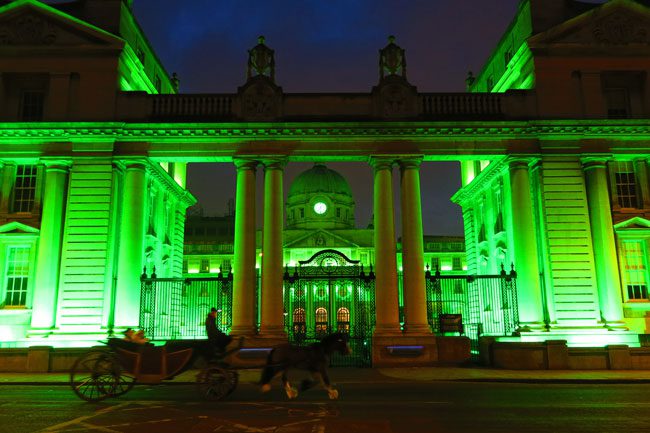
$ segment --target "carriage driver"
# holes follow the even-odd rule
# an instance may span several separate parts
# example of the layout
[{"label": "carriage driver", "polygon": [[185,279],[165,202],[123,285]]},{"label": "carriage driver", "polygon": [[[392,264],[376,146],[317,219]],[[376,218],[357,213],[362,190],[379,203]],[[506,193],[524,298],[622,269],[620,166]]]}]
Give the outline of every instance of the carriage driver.
[{"label": "carriage driver", "polygon": [[229,345],[232,340],[232,337],[227,335],[220,330],[218,328],[216,324],[216,318],[218,310],[216,308],[212,307],[206,319],[205,324],[207,336],[209,341],[214,344],[215,348],[220,352],[224,352],[226,347]]}]

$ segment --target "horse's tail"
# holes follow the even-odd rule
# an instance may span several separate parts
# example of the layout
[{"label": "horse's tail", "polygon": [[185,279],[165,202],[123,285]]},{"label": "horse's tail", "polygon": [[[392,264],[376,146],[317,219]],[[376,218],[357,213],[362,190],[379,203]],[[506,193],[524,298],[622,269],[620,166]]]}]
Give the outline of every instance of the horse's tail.
[{"label": "horse's tail", "polygon": [[276,373],[276,369],[274,365],[272,360],[275,349],[272,349],[269,353],[267,357],[266,364],[262,372],[259,385],[263,385],[268,383],[272,380]]}]

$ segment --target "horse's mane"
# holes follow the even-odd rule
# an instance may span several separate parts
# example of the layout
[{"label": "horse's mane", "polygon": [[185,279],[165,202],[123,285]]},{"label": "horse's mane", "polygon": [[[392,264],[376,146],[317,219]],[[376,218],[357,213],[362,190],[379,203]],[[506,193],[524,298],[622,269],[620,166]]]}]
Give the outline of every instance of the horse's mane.
[{"label": "horse's mane", "polygon": [[343,342],[347,342],[349,339],[349,335],[346,333],[337,332],[328,335],[321,339],[320,344],[324,347],[329,347],[333,344],[337,342],[338,340],[342,340]]}]

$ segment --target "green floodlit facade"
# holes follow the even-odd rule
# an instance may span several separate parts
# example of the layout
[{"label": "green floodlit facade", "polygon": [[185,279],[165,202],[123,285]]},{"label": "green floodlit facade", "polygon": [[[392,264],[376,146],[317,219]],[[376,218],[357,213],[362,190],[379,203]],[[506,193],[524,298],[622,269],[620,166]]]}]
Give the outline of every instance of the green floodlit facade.
[{"label": "green floodlit facade", "polygon": [[[421,161],[460,161],[463,186],[451,199],[463,208],[467,274],[497,274],[503,264],[516,266],[520,329],[516,336],[501,338],[515,341],[568,340],[570,345],[640,344],[638,335],[649,333],[648,252],[650,245],[650,86],[646,81],[650,66],[650,9],[632,0],[612,0],[601,6],[561,0],[526,0],[481,72],[468,80],[468,93],[422,93],[406,80],[404,51],[391,40],[381,52],[379,83],[367,94],[285,94],[275,81],[273,53],[262,40],[250,52],[248,81],[233,94],[183,95],[161,65],[132,16],[128,1],[90,0],[52,7],[35,0],[17,0],[0,8],[0,28],[8,29],[0,47],[0,168],[0,347],[92,345],[107,334],[138,325],[142,268],[161,277],[182,277],[186,209],[197,201],[185,187],[186,163],[235,164],[238,173],[235,206],[232,333],[252,336],[256,331],[254,287],[260,272],[260,337],[283,338],[282,277],[292,230],[317,230],[319,225],[296,227],[301,207],[325,214],[331,197],[283,203],[283,166],[294,161],[324,163],[335,161],[365,162],[374,175],[374,225],[366,259],[377,267],[375,336],[396,339],[404,335],[431,341],[424,296],[424,264],[429,263],[421,222],[421,201],[430,199],[418,180]],[[255,176],[264,176],[264,214],[259,242],[255,231]],[[409,307],[405,317],[408,332],[401,334],[398,321],[398,290]],[[400,174],[400,209],[394,205],[391,192],[394,167]],[[401,238],[403,286],[398,287],[396,239]],[[406,221],[402,233],[394,232],[395,211]],[[338,230],[356,230],[342,214]],[[98,6],[111,13],[96,14]]]}]

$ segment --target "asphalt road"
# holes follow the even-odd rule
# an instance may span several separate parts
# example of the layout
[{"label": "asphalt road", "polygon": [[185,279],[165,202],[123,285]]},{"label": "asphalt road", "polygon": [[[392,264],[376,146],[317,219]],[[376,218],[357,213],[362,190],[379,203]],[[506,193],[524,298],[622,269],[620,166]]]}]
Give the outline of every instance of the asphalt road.
[{"label": "asphalt road", "polygon": [[310,390],[290,402],[277,385],[269,394],[260,394],[258,388],[249,384],[242,384],[226,401],[206,402],[199,399],[193,386],[173,384],[153,386],[138,386],[121,398],[93,404],[79,400],[66,385],[26,386],[12,385],[0,386],[0,433],[64,432],[98,432],[177,433],[194,432],[249,433],[398,432],[563,432],[616,433],[650,432],[650,393],[647,384],[534,384],[447,382],[410,382],[397,381],[377,383],[342,383],[337,386],[341,394],[338,401],[329,401],[324,390]]}]

